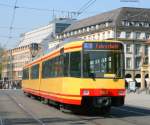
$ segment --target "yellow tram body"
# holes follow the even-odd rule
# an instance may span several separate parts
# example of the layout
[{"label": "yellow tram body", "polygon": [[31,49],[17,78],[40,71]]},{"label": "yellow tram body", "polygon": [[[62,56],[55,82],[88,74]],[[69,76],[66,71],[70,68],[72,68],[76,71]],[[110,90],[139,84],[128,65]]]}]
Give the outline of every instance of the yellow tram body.
[{"label": "yellow tram body", "polygon": [[[76,77],[59,75],[56,77],[49,77],[43,78],[42,76],[43,70],[45,70],[45,74],[47,75],[47,72],[53,72],[48,70],[48,69],[43,69],[44,62],[47,63],[44,61],[50,60],[54,58],[62,55],[66,53],[77,52],[82,52],[83,50],[83,44],[86,43],[92,43],[87,45],[88,48],[93,43],[108,43],[115,46],[113,43],[114,41],[85,41],[81,40],[79,41],[73,41],[63,44],[63,45],[56,48],[49,53],[35,60],[29,64],[24,67],[24,77],[22,81],[22,88],[24,92],[37,96],[52,100],[53,101],[65,104],[81,105],[84,97],[110,97],[111,99],[111,105],[118,106],[123,105],[124,103],[125,91],[125,82],[122,75],[122,77],[116,77],[114,73],[105,73],[104,72],[103,77],[98,78],[92,77]],[[38,77],[34,79],[34,78],[31,77],[32,73],[32,67],[36,65],[38,65]],[[105,46],[104,44],[104,49],[112,48],[114,47],[109,45]],[[84,67],[84,64],[81,64],[80,68]],[[57,70],[61,69],[58,65]],[[121,42],[117,42],[115,41],[115,43],[117,43],[121,44]],[[61,57],[60,57],[58,63],[59,61],[61,62]],[[68,69],[65,69],[64,67],[64,71]],[[63,58],[62,58],[63,61],[65,59]],[[75,75],[77,74],[73,72]],[[50,67],[52,68],[56,67],[54,66],[55,67]],[[81,72],[83,72],[82,69]],[[122,51],[123,53],[123,48]]]}]

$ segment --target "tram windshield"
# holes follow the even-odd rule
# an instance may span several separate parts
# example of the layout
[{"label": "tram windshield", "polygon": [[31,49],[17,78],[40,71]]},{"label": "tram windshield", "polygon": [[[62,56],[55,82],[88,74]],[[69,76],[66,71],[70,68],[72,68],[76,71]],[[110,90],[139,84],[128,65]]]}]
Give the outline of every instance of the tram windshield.
[{"label": "tram windshield", "polygon": [[83,56],[83,77],[92,77],[96,78],[105,77],[115,77],[119,78],[123,77],[124,63],[124,59],[123,52],[119,50],[109,50],[95,49],[97,50],[91,49],[92,50],[87,49],[89,50],[85,50]]}]

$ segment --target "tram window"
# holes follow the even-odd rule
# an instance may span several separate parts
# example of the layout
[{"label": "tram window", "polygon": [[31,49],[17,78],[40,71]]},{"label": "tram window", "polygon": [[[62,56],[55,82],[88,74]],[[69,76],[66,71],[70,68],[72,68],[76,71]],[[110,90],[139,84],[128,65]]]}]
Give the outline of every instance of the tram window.
[{"label": "tram window", "polygon": [[53,59],[53,68],[54,68],[53,70],[54,74],[53,72],[54,76],[54,77],[58,77],[63,76],[63,57],[61,56],[59,56]]},{"label": "tram window", "polygon": [[51,60],[51,66],[50,77],[55,77],[55,58]]},{"label": "tram window", "polygon": [[63,76],[63,60],[62,56],[60,56],[46,61],[44,63],[43,61],[42,68],[42,76],[43,78],[58,77]]},{"label": "tram window", "polygon": [[51,71],[51,66],[52,68],[51,64],[51,60],[48,60],[42,63],[42,76],[43,78],[47,78],[50,77],[51,73],[50,75]]},{"label": "tram window", "polygon": [[39,64],[32,66],[31,69],[31,79],[38,79],[39,77]]},{"label": "tram window", "polygon": [[94,74],[96,78],[103,77],[106,75],[104,74],[116,74],[117,77],[122,77],[123,75],[124,64],[122,64],[122,60],[124,59],[122,53],[118,52],[111,52],[107,51],[109,52],[103,51],[91,51],[89,52],[84,52],[83,59],[83,76],[85,77],[89,77],[92,75],[89,75],[94,73]]},{"label": "tram window", "polygon": [[54,77],[57,77],[59,72],[58,73],[59,65],[59,57],[56,57],[54,60],[54,71],[53,69],[54,73]]},{"label": "tram window", "polygon": [[64,59],[64,70],[63,68],[64,72],[64,76],[68,76],[69,72],[69,53],[66,53],[63,55]]},{"label": "tram window", "polygon": [[58,73],[59,71],[58,76],[63,76],[63,68],[64,60],[63,56],[60,56],[59,59],[59,64],[58,62],[59,66],[58,71]]},{"label": "tram window", "polygon": [[28,69],[24,69],[23,72],[23,79],[26,80],[24,79],[29,79],[29,69],[27,68]]},{"label": "tram window", "polygon": [[81,77],[81,56],[80,52],[73,52],[71,53],[70,54],[70,76],[75,77]]}]

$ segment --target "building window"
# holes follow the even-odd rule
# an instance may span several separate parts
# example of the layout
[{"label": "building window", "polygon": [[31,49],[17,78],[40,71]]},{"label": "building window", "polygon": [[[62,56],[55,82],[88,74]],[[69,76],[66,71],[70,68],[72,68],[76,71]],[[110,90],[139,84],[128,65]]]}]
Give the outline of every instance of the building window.
[{"label": "building window", "polygon": [[71,36],[75,34],[74,33],[72,30],[71,35]]},{"label": "building window", "polygon": [[105,24],[107,28],[109,26],[109,22],[107,22]]},{"label": "building window", "polygon": [[91,31],[90,30],[89,26],[88,28],[87,26],[87,32]]},{"label": "building window", "polygon": [[92,40],[95,40],[95,35],[92,35]]},{"label": "building window", "polygon": [[88,40],[91,40],[91,36],[88,36]]},{"label": "building window", "polygon": [[102,35],[102,39],[105,39],[105,32],[103,32]]},{"label": "building window", "polygon": [[148,45],[145,45],[145,55],[148,55]]},{"label": "building window", "polygon": [[137,39],[141,39],[140,38],[141,33],[140,32],[136,32],[135,38]]},{"label": "building window", "polygon": [[110,38],[110,31],[108,31],[107,38]]},{"label": "building window", "polygon": [[74,31],[74,33],[76,36],[78,32],[76,31]]},{"label": "building window", "polygon": [[123,21],[121,22],[122,26],[125,26],[125,21]]},{"label": "building window", "polygon": [[149,27],[148,23],[144,23],[145,28],[146,27]]},{"label": "building window", "polygon": [[129,26],[130,25],[128,21],[122,21],[121,24],[122,22],[122,26]]},{"label": "building window", "polygon": [[137,57],[135,60],[135,68],[138,69],[140,68],[141,57]]},{"label": "building window", "polygon": [[98,25],[96,25],[96,29],[99,29],[100,26]]},{"label": "building window", "polygon": [[126,32],[126,38],[130,38],[131,32]]},{"label": "building window", "polygon": [[117,32],[116,37],[119,38],[120,38],[121,32]]},{"label": "building window", "polygon": [[127,57],[126,60],[126,68],[129,69],[131,68],[131,58]]},{"label": "building window", "polygon": [[54,32],[59,33],[60,33],[70,25],[70,24],[57,23],[56,24],[56,31]]},{"label": "building window", "polygon": [[135,53],[136,55],[140,55],[141,44],[140,46],[140,44],[136,44],[135,47]]},{"label": "building window", "polygon": [[71,36],[70,35],[69,31],[67,34],[67,37]]},{"label": "building window", "polygon": [[146,33],[146,39],[149,39],[150,37],[150,33]]},{"label": "building window", "polygon": [[144,25],[144,22],[140,22],[139,25],[141,27],[145,26]]},{"label": "building window", "polygon": [[126,51],[127,53],[131,53],[131,44],[127,44],[126,47]]},{"label": "building window", "polygon": [[91,26],[90,30],[91,28],[91,30],[95,30],[95,26]]},{"label": "building window", "polygon": [[144,64],[147,65],[148,65],[148,57],[146,57],[144,61]]},{"label": "building window", "polygon": [[139,27],[139,22],[136,22],[135,25],[137,27]]},{"label": "building window", "polygon": [[130,22],[129,24],[130,26],[134,26],[136,24],[134,22]]},{"label": "building window", "polygon": [[100,39],[100,33],[97,34],[98,39]]},{"label": "building window", "polygon": [[18,73],[18,77],[22,77],[22,71],[19,71]]},{"label": "building window", "polygon": [[87,31],[86,30],[84,27],[82,30],[83,33]]}]

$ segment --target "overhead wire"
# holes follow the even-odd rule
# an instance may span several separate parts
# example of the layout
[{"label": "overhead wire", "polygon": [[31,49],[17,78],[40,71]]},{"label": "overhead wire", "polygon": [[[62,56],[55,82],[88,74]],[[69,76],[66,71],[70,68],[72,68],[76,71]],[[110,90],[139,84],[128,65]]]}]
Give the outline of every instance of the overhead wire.
[{"label": "overhead wire", "polygon": [[12,37],[11,35],[12,35],[13,26],[15,18],[16,12],[16,10],[17,6],[16,8],[17,2],[19,0],[15,0],[15,3],[14,4],[12,17],[10,23],[9,29],[8,38],[5,44],[4,43],[4,47],[5,49],[8,43]]},{"label": "overhead wire", "polygon": [[[38,11],[42,11],[53,12],[51,13],[56,12],[62,12],[69,13],[67,12],[73,13],[77,13],[74,11],[60,10],[52,9],[38,8],[33,7],[21,6],[17,6],[19,5],[15,6],[17,9],[19,8],[20,9],[35,10]],[[12,5],[0,3],[0,6],[8,7],[13,8],[14,6]]]},{"label": "overhead wire", "polygon": [[75,16],[77,16],[77,17],[83,13],[88,8],[97,1],[95,0],[90,0],[83,5],[78,11],[68,11],[62,10],[64,11],[60,10],[54,10],[54,9],[52,10],[48,9],[38,8],[23,6],[18,6],[17,3],[18,0],[15,0],[15,4],[13,5],[6,4],[0,3],[0,6],[8,7],[13,8],[13,12],[12,17],[10,24],[10,27],[1,27],[0,28],[6,29],[8,28],[9,30],[8,38],[6,35],[6,39],[7,37],[8,39],[5,44],[4,46],[6,46],[10,39],[14,38],[12,35],[12,30],[17,30],[17,29],[19,30],[24,28],[17,28],[13,27],[13,26],[15,19],[16,13],[16,9],[24,9],[31,10],[42,11],[53,12],[51,13],[58,12],[65,13],[69,13],[69,12]]},{"label": "overhead wire", "polygon": [[80,15],[84,12],[86,12],[84,11],[90,7],[90,6],[96,2],[96,0],[90,0],[87,2],[77,11],[79,14]]}]

